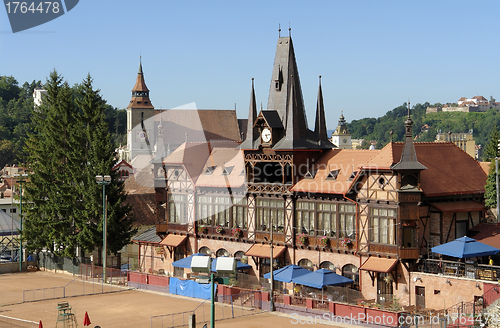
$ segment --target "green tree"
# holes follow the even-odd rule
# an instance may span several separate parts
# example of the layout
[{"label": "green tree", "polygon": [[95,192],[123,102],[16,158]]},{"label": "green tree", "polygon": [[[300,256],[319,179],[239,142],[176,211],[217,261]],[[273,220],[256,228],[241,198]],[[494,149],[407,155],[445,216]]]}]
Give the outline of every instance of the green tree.
[{"label": "green tree", "polygon": [[26,146],[30,168],[32,172],[26,185],[26,198],[29,205],[26,214],[26,222],[23,229],[24,239],[29,241],[27,247],[28,251],[36,251],[46,248],[58,255],[74,256],[78,246],[85,251],[90,251],[102,244],[102,191],[95,181],[96,174],[110,174],[113,180],[107,191],[109,208],[108,242],[110,251],[115,253],[129,242],[134,230],[132,225],[133,219],[127,216],[131,209],[123,204],[125,197],[122,184],[116,183],[116,174],[112,170],[114,158],[114,152],[104,115],[105,102],[101,97],[98,90],[92,89],[92,80],[89,75],[76,89],[71,87],[53,70],[46,84],[47,95],[41,106],[34,112],[32,126],[34,132],[30,133]]},{"label": "green tree", "polygon": [[486,184],[485,187],[485,205],[489,207],[496,207],[497,203],[496,201],[497,197],[496,186],[496,179],[495,158],[499,156],[499,151],[498,147],[500,136],[500,134],[496,126],[491,132],[489,138],[488,144],[485,148],[484,153],[485,158],[491,162]]}]

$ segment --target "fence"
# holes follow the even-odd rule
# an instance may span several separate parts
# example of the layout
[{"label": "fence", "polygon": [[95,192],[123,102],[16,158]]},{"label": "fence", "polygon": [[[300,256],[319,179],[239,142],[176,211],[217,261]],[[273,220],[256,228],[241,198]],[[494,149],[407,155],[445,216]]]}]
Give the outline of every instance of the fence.
[{"label": "fence", "polygon": [[[215,309],[215,320],[217,321],[229,319],[256,314],[262,312],[260,299],[256,297],[254,292],[247,292],[233,295],[218,296],[218,302],[214,303]],[[166,328],[183,327],[188,326],[189,318],[190,314],[195,314],[196,323],[200,325],[210,322],[210,313],[211,300],[205,300],[195,309],[191,311],[155,316],[151,317],[151,328]]]},{"label": "fence", "polygon": [[5,328],[37,328],[39,324],[39,323],[35,322],[11,317],[0,315],[0,327]]},{"label": "fence", "polygon": [[424,259],[421,263],[419,267],[420,272],[445,275],[449,276],[462,277],[473,279],[496,281],[500,278],[500,266],[466,263],[453,261],[449,261],[437,259]]},{"label": "fence", "polygon": [[52,299],[108,293],[122,291],[126,289],[119,286],[127,286],[127,273],[128,272],[110,268],[106,268],[106,275],[103,275],[102,271],[102,267],[91,266],[87,265],[80,265],[79,269],[81,270],[74,279],[64,286],[38,289],[26,290],[23,291],[23,302],[31,302]]}]

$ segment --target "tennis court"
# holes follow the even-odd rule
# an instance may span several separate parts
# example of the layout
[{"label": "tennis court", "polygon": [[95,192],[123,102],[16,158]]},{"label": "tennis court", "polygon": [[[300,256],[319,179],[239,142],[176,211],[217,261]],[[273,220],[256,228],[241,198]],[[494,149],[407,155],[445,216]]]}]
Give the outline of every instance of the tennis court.
[{"label": "tennis court", "polygon": [[[77,323],[81,328],[86,310],[91,321],[90,327],[99,326],[103,328],[113,327],[128,328],[144,328],[151,327],[151,317],[183,312],[192,311],[201,304],[202,300],[188,298],[166,294],[135,290],[125,290],[117,292],[93,295],[69,297],[62,299],[52,299],[40,301],[23,303],[23,291],[28,290],[59,287],[67,285],[75,278],[71,275],[38,271],[38,272],[6,274],[0,275],[0,315],[36,322],[42,321],[45,328],[55,327],[58,313],[57,304],[62,301],[68,302],[76,316]],[[291,318],[263,312],[258,314],[217,321],[215,327],[233,327],[246,328],[272,326],[277,327],[297,327],[297,324],[293,324]],[[308,324],[307,327],[323,327],[326,325]],[[165,322],[165,328],[170,326]]]}]

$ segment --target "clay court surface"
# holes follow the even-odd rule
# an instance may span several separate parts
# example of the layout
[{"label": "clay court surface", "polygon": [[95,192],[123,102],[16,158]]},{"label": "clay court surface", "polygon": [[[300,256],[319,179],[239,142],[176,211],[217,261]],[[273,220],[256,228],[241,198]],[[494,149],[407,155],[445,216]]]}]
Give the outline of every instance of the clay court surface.
[{"label": "clay court surface", "polygon": [[[113,327],[130,328],[143,328],[151,327],[151,316],[191,311],[201,304],[202,300],[137,290],[126,290],[117,292],[94,295],[71,297],[23,303],[23,290],[29,290],[63,286],[75,279],[72,275],[43,272],[4,274],[0,275],[0,315],[38,322],[42,320],[44,328],[56,327],[57,317],[57,304],[62,301],[67,301],[76,315],[78,326],[83,328],[83,321],[86,310],[92,323],[90,327],[99,326],[103,328]],[[260,327],[295,327],[303,325],[292,324],[292,318],[263,312],[258,314],[249,315],[231,319],[216,321],[216,327],[237,327],[241,328]],[[205,318],[209,318],[209,302],[206,302]],[[326,325],[308,324],[307,327],[325,327]],[[169,323],[165,322],[164,327],[169,327]],[[218,313],[222,310],[217,309],[216,318]],[[58,327],[63,327],[60,322]],[[202,324],[196,326],[201,328]]]}]

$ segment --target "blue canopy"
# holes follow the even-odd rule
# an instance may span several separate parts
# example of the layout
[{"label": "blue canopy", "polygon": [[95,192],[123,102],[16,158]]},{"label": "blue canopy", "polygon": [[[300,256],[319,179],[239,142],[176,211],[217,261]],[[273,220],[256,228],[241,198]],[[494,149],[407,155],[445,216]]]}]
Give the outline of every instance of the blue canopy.
[{"label": "blue canopy", "polygon": [[320,269],[303,275],[296,278],[292,279],[292,282],[298,284],[315,288],[321,289],[325,286],[333,285],[340,286],[352,284],[353,280],[337,274],[329,270],[325,269]]},{"label": "blue canopy", "polygon": [[171,264],[175,267],[183,268],[190,269],[191,269],[191,261],[193,256],[207,256],[206,254],[200,253],[196,253],[182,259],[176,261]]},{"label": "blue canopy", "polygon": [[[292,265],[289,265],[274,271],[273,274],[274,280],[287,283],[292,282],[292,279],[306,274],[311,273],[312,272],[299,266],[294,264],[290,264]],[[264,278],[270,279],[270,273],[265,273]]]},{"label": "blue canopy", "polygon": [[477,241],[474,239],[467,237],[462,237],[455,240],[432,248],[432,252],[444,255],[458,258],[462,258],[479,257],[484,256],[493,255],[500,252],[500,250],[496,248]]},{"label": "blue canopy", "polygon": [[[239,270],[244,270],[253,268],[250,266],[252,265],[245,264],[240,261],[237,261],[236,269]],[[212,272],[216,272],[216,268],[217,258],[213,258],[215,259],[212,259],[212,264],[211,268]]]}]

